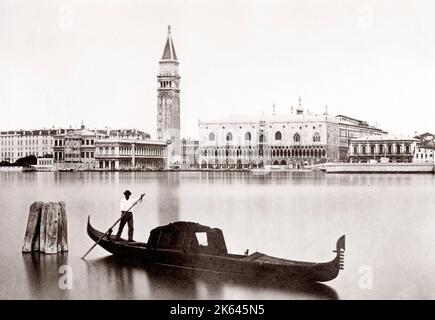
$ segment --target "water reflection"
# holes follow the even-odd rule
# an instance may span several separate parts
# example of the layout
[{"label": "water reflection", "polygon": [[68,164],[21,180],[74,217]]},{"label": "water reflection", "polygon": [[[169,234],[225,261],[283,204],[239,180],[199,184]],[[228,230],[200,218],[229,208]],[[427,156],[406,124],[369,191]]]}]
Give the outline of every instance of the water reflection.
[{"label": "water reflection", "polygon": [[145,273],[147,280],[147,289],[144,282],[141,283],[142,289],[147,292],[139,292],[137,296],[131,298],[139,298],[143,295],[153,299],[224,299],[226,290],[230,288],[238,288],[242,294],[249,292],[267,292],[280,299],[326,299],[335,300],[339,298],[337,292],[329,286],[319,283],[289,283],[258,277],[254,278],[245,276],[214,273],[210,272],[182,269],[166,266],[147,264],[134,264],[130,261],[126,262],[113,256],[103,258],[87,262],[91,275],[104,275],[104,282],[115,284],[115,290],[122,292],[123,296],[131,296],[131,292],[125,292],[133,287],[132,279],[138,274]]},{"label": "water reflection", "polygon": [[139,281],[135,281],[133,271],[131,267],[121,268],[118,267],[110,261],[107,262],[107,267],[103,267],[105,258],[89,261],[83,261],[86,267],[86,282],[88,294],[92,297],[124,299],[134,299],[136,294],[136,285],[142,288],[144,284]]},{"label": "water reflection", "polygon": [[60,254],[48,255],[37,253],[28,253],[22,255],[27,282],[28,291],[32,299],[68,299],[69,295],[69,290],[62,290],[59,286],[59,279],[63,275],[59,273],[59,268],[63,265],[68,265],[68,258],[67,254]]},{"label": "water reflection", "polygon": [[158,219],[159,225],[165,225],[175,221],[179,221],[180,217],[179,206],[179,197],[180,175],[176,174],[166,174],[158,179]]}]

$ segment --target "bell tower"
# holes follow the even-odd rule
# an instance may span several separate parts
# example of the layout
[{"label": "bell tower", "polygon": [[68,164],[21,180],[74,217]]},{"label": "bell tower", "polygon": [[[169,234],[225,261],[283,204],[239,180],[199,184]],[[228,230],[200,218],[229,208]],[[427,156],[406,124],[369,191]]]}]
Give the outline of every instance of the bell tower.
[{"label": "bell tower", "polygon": [[180,90],[179,86],[180,78],[178,71],[178,62],[173,43],[171,33],[171,27],[168,25],[168,31],[167,38],[162,57],[159,62],[159,73],[157,77],[158,86],[157,91],[157,139],[170,142],[168,146],[168,164],[181,164],[180,120]]}]

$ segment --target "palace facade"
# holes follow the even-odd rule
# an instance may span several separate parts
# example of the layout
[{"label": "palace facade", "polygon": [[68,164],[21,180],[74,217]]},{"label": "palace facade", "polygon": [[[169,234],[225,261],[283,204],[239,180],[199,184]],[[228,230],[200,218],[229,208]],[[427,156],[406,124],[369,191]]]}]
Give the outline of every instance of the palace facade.
[{"label": "palace facade", "polygon": [[333,161],[346,161],[350,138],[371,135],[380,135],[386,132],[367,123],[367,122],[341,115],[337,116],[328,115],[326,111],[320,115],[305,113],[300,104],[295,114],[279,115],[275,114],[262,116],[231,116],[220,120],[202,121],[198,122],[199,134],[199,161],[201,168],[254,168],[266,165],[278,165],[299,168],[305,165]]}]

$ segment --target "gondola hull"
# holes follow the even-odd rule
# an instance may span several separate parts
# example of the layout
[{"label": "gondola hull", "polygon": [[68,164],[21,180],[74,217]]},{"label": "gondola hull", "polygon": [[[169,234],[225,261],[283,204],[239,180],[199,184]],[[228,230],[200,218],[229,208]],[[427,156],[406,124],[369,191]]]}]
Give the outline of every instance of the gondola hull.
[{"label": "gondola hull", "polygon": [[131,242],[121,239],[117,241],[113,236],[105,237],[103,233],[93,228],[88,218],[87,232],[91,239],[95,241],[99,241],[98,245],[114,255],[123,259],[123,260],[141,264],[147,264],[151,263],[198,270],[203,270],[221,273],[236,274],[287,281],[296,281],[325,282],[336,278],[343,267],[345,243],[345,239],[343,235],[337,242],[336,255],[332,261],[324,263],[318,263],[294,261],[276,258],[259,253],[255,253],[248,256],[232,254],[224,254],[220,255],[189,252],[182,250],[151,248],[145,243],[137,242]]}]

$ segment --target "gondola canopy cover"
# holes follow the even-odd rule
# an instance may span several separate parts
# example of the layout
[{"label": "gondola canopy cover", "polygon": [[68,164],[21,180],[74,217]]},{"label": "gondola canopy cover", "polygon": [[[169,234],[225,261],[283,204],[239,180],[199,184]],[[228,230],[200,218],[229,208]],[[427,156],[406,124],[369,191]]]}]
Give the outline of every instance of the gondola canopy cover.
[{"label": "gondola canopy cover", "polygon": [[216,255],[227,255],[227,249],[222,231],[217,228],[212,228],[197,223],[181,221],[158,227],[152,230],[148,239],[147,246],[152,249],[164,249],[181,250],[185,252],[200,253]]}]

